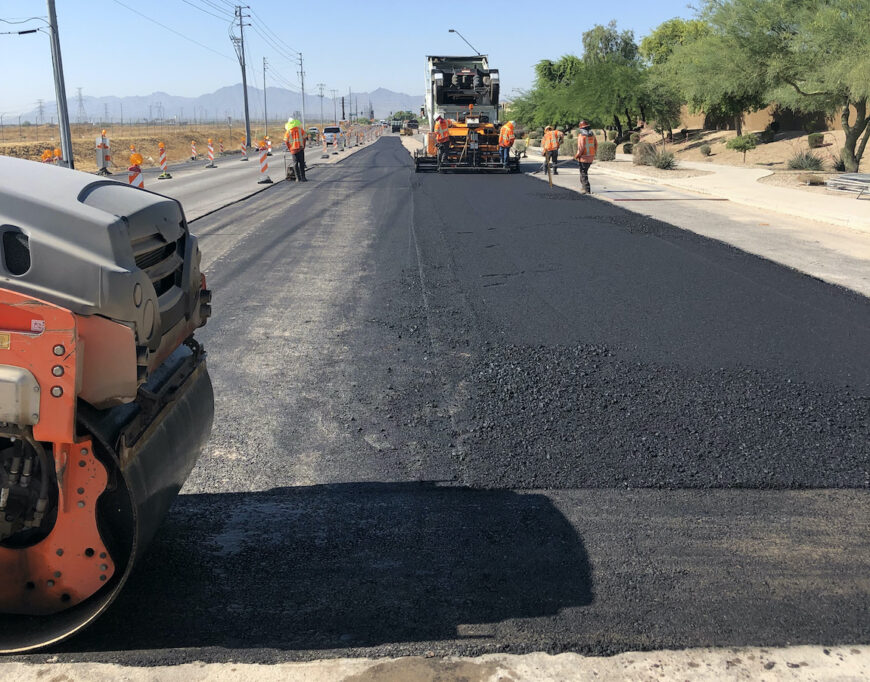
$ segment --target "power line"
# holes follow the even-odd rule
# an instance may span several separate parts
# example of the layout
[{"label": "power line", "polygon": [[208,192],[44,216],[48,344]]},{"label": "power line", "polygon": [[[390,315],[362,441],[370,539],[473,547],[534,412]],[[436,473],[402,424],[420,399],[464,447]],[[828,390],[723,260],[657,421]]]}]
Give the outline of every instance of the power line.
[{"label": "power line", "polygon": [[232,58],[211,48],[164,24],[152,18],[125,4],[119,0],[111,0],[115,3],[151,22],[192,43],[217,55],[232,61]]},{"label": "power line", "polygon": [[189,0],[181,0],[186,4],[198,10],[203,13],[218,19],[221,20],[231,20],[231,15],[221,16],[213,13],[195,4]]},{"label": "power line", "polygon": [[297,54],[300,52],[287,44],[279,35],[269,28],[267,22],[258,15],[254,9],[250,9],[252,16],[257,18],[265,31],[269,34],[279,43],[292,53]]},{"label": "power line", "polygon": [[255,24],[251,24],[251,28],[280,56],[288,61],[294,61],[296,57],[290,55],[276,44],[265,34],[261,32]]}]

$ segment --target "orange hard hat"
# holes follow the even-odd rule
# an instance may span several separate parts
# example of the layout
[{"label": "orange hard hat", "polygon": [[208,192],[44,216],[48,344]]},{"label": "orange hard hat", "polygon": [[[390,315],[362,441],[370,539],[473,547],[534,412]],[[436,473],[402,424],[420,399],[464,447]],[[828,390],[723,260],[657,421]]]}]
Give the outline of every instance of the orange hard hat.
[{"label": "orange hard hat", "polygon": [[579,128],[590,128],[591,124],[584,120],[582,120],[578,125]]}]

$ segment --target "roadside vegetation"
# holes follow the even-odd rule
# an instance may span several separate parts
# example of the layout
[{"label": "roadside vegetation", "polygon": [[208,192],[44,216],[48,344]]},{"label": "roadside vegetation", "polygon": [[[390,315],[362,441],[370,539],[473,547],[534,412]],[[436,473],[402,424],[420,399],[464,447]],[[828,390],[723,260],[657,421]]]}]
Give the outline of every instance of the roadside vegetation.
[{"label": "roadside vegetation", "polygon": [[[847,0],[793,0],[787,3],[772,3],[767,0],[703,0],[695,20],[673,19],[666,21],[637,43],[632,31],[619,31],[616,21],[594,27],[582,34],[582,56],[565,55],[554,61],[547,59],[537,63],[535,85],[512,102],[511,116],[532,131],[549,124],[573,128],[582,119],[613,132],[607,138],[616,143],[638,144],[631,137],[643,120],[665,140],[675,140],[683,107],[735,128],[738,141],[728,147],[745,155],[758,145],[774,141],[776,130],[770,129],[750,138],[743,131],[743,114],[775,105],[806,116],[839,121],[843,133],[839,155],[832,160],[833,168],[856,172],[870,140],[870,30],[870,3]],[[806,141],[811,149],[822,145],[824,136],[815,130]]]}]

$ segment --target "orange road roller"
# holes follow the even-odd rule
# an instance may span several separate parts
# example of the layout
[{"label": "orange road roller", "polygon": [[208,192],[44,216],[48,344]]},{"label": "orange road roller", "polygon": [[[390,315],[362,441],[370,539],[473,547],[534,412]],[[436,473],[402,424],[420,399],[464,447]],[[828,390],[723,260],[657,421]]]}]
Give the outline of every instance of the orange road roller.
[{"label": "orange road roller", "polygon": [[116,597],[193,467],[210,433],[215,405],[204,350],[193,334],[209,318],[211,296],[200,270],[200,251],[177,200],[86,173],[0,156],[0,652],[21,652],[55,643],[93,622]]}]

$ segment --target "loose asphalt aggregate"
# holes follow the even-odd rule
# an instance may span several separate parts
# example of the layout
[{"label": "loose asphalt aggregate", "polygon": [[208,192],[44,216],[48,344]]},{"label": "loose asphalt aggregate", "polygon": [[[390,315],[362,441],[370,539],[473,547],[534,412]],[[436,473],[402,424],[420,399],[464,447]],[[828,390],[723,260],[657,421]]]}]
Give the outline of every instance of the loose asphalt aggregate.
[{"label": "loose asphalt aggregate", "polygon": [[606,654],[664,647],[870,643],[870,303],[868,299],[731,247],[524,176],[416,174],[397,138],[387,137],[334,166],[313,169],[308,184],[286,183],[196,221],[215,315],[197,335],[206,347],[217,400],[212,440],[134,576],[112,609],[89,630],[48,653],[21,658],[108,661],[145,665],[197,660],[266,662],[339,656],[549,651]]}]

